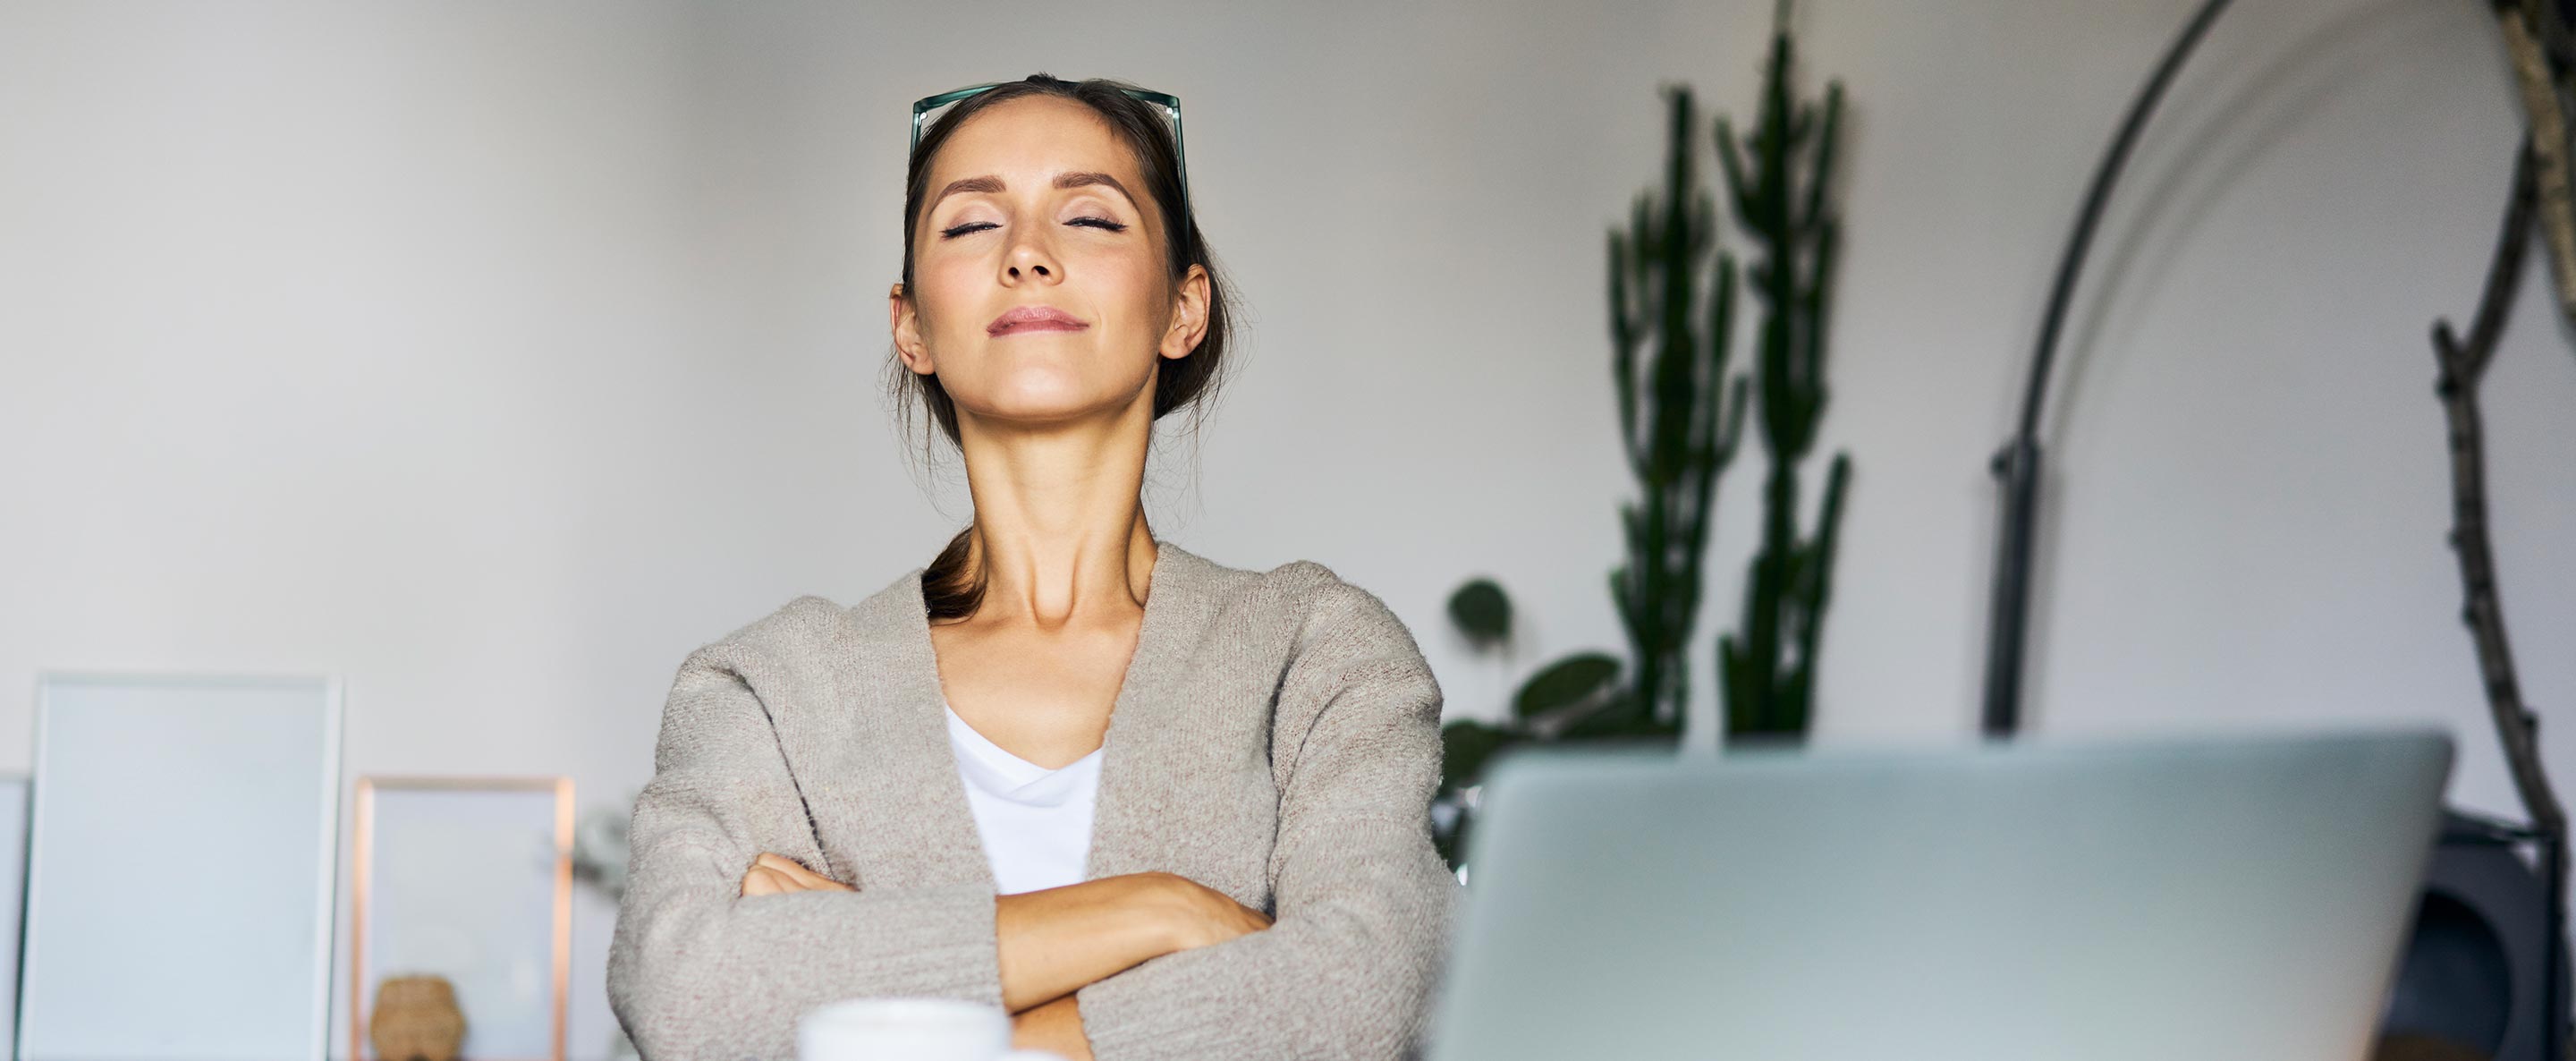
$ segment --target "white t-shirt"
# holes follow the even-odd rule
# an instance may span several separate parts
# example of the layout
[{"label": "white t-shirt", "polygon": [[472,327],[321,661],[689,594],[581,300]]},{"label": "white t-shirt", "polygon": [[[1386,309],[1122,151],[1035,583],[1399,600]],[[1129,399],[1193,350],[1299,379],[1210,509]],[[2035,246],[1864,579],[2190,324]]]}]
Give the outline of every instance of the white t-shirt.
[{"label": "white t-shirt", "polygon": [[969,726],[950,708],[945,712],[952,746],[999,894],[1011,894],[1081,883],[1089,847],[1099,772],[1105,747],[1054,771],[1035,765],[999,747]]}]

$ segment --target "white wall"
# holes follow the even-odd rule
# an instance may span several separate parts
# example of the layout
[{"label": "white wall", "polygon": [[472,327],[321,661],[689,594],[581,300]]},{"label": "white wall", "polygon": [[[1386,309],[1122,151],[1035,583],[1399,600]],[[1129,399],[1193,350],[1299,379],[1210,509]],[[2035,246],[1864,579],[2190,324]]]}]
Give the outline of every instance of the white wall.
[{"label": "white wall", "polygon": [[[24,769],[34,673],[56,667],[340,672],[349,679],[348,769],[355,773],[570,774],[589,805],[621,803],[646,777],[662,692],[685,652],[805,591],[853,601],[930,557],[967,512],[953,468],[922,489],[885,415],[881,297],[897,266],[905,104],[932,91],[1035,72],[1119,76],[1185,98],[1194,202],[1252,309],[1243,366],[1198,446],[1159,463],[1150,507],[1165,536],[1243,568],[1313,557],[1385,597],[1415,629],[1460,715],[1495,713],[1509,683],[1448,631],[1441,604],[1459,580],[1487,572],[1513,590],[1529,628],[1517,666],[1621,641],[1603,586],[1625,492],[1605,353],[1602,236],[1661,161],[1659,80],[1690,79],[1713,107],[1749,112],[1770,3],[1113,5],[0,4],[0,498],[0,769]],[[2520,127],[2489,16],[2467,0],[2245,0],[2221,21],[2148,133],[2105,227],[2067,338],[2030,685],[2035,727],[2051,731],[2434,718],[2461,735],[2457,801],[2510,812],[2459,607],[2428,324],[2472,312]],[[2119,110],[2193,3],[1808,1],[1797,16],[1811,71],[1840,76],[1853,102],[1826,442],[1857,462],[1821,689],[1824,740],[1965,734],[1974,722],[1993,515],[1985,461],[2004,438],[2059,241]],[[2552,719],[2576,707],[2576,369],[2537,260],[2487,392],[2497,543],[2528,696]],[[1750,454],[1729,477],[1694,677],[1704,716],[1713,633],[1731,625],[1760,466]],[[611,910],[585,895],[576,927],[572,1052],[598,1057],[612,1028],[599,985]],[[2576,785],[2576,742],[2547,728],[2557,776]]]}]

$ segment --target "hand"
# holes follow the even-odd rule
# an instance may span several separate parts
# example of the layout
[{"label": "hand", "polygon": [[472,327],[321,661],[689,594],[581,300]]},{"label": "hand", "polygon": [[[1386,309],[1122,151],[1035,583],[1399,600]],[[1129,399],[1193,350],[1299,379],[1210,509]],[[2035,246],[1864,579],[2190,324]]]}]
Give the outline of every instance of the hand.
[{"label": "hand", "polygon": [[1174,912],[1175,949],[1184,950],[1221,943],[1272,927],[1274,919],[1261,911],[1245,906],[1228,895],[1183,876],[1172,874],[1155,874],[1163,879],[1164,893]]},{"label": "hand", "polygon": [[759,854],[740,882],[740,895],[744,897],[781,894],[805,891],[856,891],[849,886],[812,872],[793,860],[773,853],[764,852]]}]

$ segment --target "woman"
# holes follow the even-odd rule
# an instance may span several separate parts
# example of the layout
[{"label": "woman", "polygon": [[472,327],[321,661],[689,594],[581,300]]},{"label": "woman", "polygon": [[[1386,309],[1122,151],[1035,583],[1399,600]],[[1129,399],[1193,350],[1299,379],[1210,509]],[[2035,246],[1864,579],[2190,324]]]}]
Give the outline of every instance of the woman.
[{"label": "woman", "polygon": [[647,1061],[790,1056],[796,1018],[814,1005],[856,995],[929,995],[988,1001],[1012,1012],[1016,1042],[1081,1059],[1388,1058],[1418,1050],[1457,887],[1428,838],[1428,805],[1439,778],[1439,690],[1411,635],[1379,599],[1308,560],[1258,572],[1216,564],[1151,535],[1139,498],[1153,422],[1206,396],[1225,350],[1225,294],[1189,214],[1172,129],[1126,85],[1035,76],[968,96],[922,138],[909,164],[903,280],[890,291],[890,320],[902,375],[963,455],[976,515],[944,552],[851,608],[805,596],[688,657],[663,712],[654,777],[634,807],[632,864],[608,963],[611,1005]]}]

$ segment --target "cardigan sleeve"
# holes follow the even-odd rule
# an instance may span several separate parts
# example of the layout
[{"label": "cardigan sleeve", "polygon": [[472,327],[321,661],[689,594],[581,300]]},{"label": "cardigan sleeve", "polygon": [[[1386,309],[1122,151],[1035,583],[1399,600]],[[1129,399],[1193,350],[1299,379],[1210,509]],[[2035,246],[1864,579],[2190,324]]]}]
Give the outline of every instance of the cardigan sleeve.
[{"label": "cardigan sleeve", "polygon": [[981,885],[740,897],[740,878],[761,851],[785,854],[827,874],[802,798],[785,762],[767,708],[744,674],[761,673],[759,653],[741,644],[719,643],[697,651],[682,665],[665,707],[655,754],[655,774],[636,801],[630,832],[631,862],[608,957],[606,985],[613,1011],[645,1061],[793,1057],[796,1021],[808,1008],[864,994],[942,996],[1001,1004],[994,896]]},{"label": "cardigan sleeve", "polygon": [[1227,942],[1165,955],[1080,989],[1077,1004],[1097,1061],[1305,1058],[1362,1061],[1410,1056],[1419,1051],[1460,885],[1435,850],[1429,832],[1429,803],[1439,782],[1441,750],[1437,729],[1442,695],[1408,630],[1375,596],[1331,579],[1310,620],[1309,642],[1287,667],[1277,696],[1273,756],[1293,752],[1270,862],[1274,925]]}]

